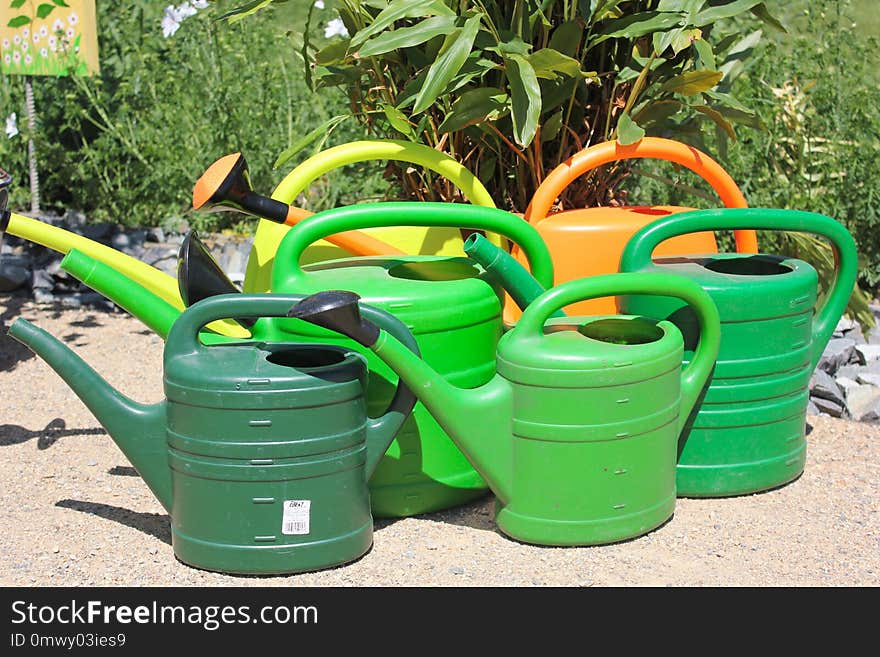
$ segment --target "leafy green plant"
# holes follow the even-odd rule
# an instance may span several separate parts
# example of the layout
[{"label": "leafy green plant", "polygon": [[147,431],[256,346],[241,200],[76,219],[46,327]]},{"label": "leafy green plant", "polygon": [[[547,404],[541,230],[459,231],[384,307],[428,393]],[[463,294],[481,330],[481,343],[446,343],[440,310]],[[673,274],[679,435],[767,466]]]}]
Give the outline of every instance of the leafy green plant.
[{"label": "leafy green plant", "polygon": [[[734,137],[734,124],[757,125],[757,116],[731,94],[730,86],[762,37],[762,31],[742,28],[726,19],[747,15],[776,29],[782,28],[761,0],[340,0],[334,4],[345,30],[326,30],[325,10],[309,10],[298,49],[315,88],[340,87],[347,89],[353,113],[371,132],[413,139],[452,154],[486,183],[500,206],[522,211],[547,172],[584,146],[616,137],[623,143],[637,141],[643,134],[674,135],[698,144],[706,128]],[[563,200],[574,205],[605,204],[615,196],[614,170],[598,172],[594,184],[571,186]],[[450,199],[455,195],[445,182],[398,171],[406,190],[418,198]],[[282,0],[253,1],[229,13],[230,21],[282,3]],[[327,41],[312,32],[343,32]],[[719,26],[725,22],[734,26],[723,32]]]}]

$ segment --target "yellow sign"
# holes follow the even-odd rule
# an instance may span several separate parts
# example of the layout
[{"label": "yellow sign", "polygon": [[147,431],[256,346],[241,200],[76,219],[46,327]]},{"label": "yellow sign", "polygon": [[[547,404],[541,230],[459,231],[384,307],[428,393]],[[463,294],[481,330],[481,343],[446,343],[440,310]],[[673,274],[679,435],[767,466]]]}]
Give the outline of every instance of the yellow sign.
[{"label": "yellow sign", "polygon": [[99,72],[95,0],[0,0],[0,72],[7,74],[40,75],[91,75]]}]

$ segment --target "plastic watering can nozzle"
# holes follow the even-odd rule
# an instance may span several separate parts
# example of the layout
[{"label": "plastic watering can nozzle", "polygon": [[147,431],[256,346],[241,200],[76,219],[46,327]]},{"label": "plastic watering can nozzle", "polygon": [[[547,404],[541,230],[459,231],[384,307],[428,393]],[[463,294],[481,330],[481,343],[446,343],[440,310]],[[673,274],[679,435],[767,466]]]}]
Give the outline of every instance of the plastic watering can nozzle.
[{"label": "plastic watering can nozzle", "polygon": [[[180,294],[184,304],[188,307],[206,298],[219,295],[240,293],[238,287],[231,281],[202,241],[195,230],[190,230],[182,242],[178,255],[178,282]],[[256,321],[251,318],[237,318],[238,322],[250,329]]]},{"label": "plastic watering can nozzle", "polygon": [[[480,233],[472,233],[464,243],[464,250],[467,255],[483,267],[489,275],[493,279],[507,292],[521,310],[525,309],[532,301],[546,290],[526,268],[504,250],[493,244]],[[566,317],[565,313],[560,308],[551,313],[549,317]]]},{"label": "plastic watering can nozzle", "polygon": [[192,201],[194,210],[211,211],[235,210],[279,223],[291,225],[310,213],[306,211],[257,193],[253,190],[246,161],[242,153],[234,153],[225,156],[213,163],[197,181],[194,187]]},{"label": "plastic watering can nozzle", "polygon": [[369,348],[375,344],[379,336],[379,328],[361,317],[358,303],[360,296],[353,292],[337,290],[331,290],[318,293],[307,297],[290,309],[286,316],[293,318],[301,319],[316,325],[342,334],[354,340],[363,346]]}]

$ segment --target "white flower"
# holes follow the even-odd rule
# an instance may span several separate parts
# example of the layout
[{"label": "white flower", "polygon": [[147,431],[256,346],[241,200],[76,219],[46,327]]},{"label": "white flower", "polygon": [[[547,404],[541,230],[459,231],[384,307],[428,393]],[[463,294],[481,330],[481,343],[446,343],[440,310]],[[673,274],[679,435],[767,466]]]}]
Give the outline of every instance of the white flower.
[{"label": "white flower", "polygon": [[15,45],[17,45],[21,43],[21,37],[20,35],[16,33],[13,37],[13,41]]},{"label": "white flower", "polygon": [[57,32],[63,30],[65,26],[64,27],[64,23],[59,19],[56,19],[54,23],[53,24],[53,32]]},{"label": "white flower", "polygon": [[35,32],[32,37],[33,42],[36,44],[40,40],[40,36],[39,33]]},{"label": "white flower", "polygon": [[9,48],[10,46],[10,42],[8,38],[4,38],[2,42],[2,47],[4,50]]},{"label": "white flower", "polygon": [[66,31],[66,35],[68,39],[73,39],[76,33],[74,29],[69,27]]},{"label": "white flower", "polygon": [[24,59],[25,64],[31,64],[33,60],[31,55],[29,54],[27,54]]},{"label": "white flower", "polygon": [[320,9],[324,9],[325,7],[323,0],[315,0],[314,5],[316,8]]},{"label": "white flower", "polygon": [[22,31],[22,35],[23,39],[28,39],[30,35],[30,31],[28,27],[25,27]]},{"label": "white flower", "polygon": [[48,44],[50,48],[54,51],[56,49],[57,39],[55,35],[50,35],[48,39]]},{"label": "white flower", "polygon": [[10,139],[14,137],[20,133],[17,127],[17,116],[15,112],[13,112],[6,118],[5,125],[5,131],[8,138]]},{"label": "white flower", "polygon": [[10,64],[11,60],[11,55],[7,53],[4,57],[4,61],[6,65]]},{"label": "white flower", "polygon": [[164,37],[168,38],[174,35],[181,25],[177,19],[176,11],[173,6],[169,5],[165,10],[161,21],[161,25]]},{"label": "white flower", "polygon": [[72,12],[69,16],[68,18],[68,22],[71,26],[76,25],[78,21],[78,17],[76,13]]},{"label": "white flower", "polygon": [[13,52],[13,61],[17,64],[19,63],[21,58],[21,54],[17,51]]},{"label": "white flower", "polygon": [[46,58],[48,55],[48,51],[46,47],[42,47],[44,48],[41,48],[40,53],[41,57]]},{"label": "white flower", "polygon": [[207,0],[192,0],[192,5],[197,9],[204,9],[208,7],[208,3]]},{"label": "white flower", "polygon": [[46,25],[42,25],[40,28],[39,33],[41,37],[46,37],[48,34],[48,29]]},{"label": "white flower", "polygon": [[347,37],[349,34],[341,18],[335,18],[326,23],[324,34],[325,38],[331,38],[335,36]]},{"label": "white flower", "polygon": [[23,52],[27,52],[29,48],[29,43],[26,42],[26,41],[21,44],[21,49]]},{"label": "white flower", "polygon": [[188,2],[184,2],[175,9],[179,23],[186,18],[196,14],[198,10]]}]

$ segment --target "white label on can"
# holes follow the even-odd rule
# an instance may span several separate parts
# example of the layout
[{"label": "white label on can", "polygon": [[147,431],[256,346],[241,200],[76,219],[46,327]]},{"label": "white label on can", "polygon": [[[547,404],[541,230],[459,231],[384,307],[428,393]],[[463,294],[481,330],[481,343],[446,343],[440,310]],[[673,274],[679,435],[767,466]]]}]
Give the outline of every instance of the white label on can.
[{"label": "white label on can", "polygon": [[283,507],[282,534],[287,535],[304,535],[309,534],[310,528],[310,500],[285,500]]}]

